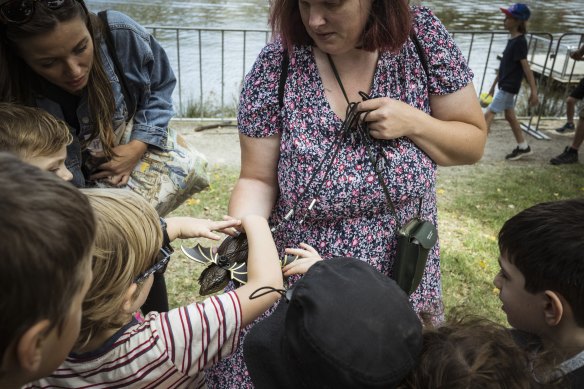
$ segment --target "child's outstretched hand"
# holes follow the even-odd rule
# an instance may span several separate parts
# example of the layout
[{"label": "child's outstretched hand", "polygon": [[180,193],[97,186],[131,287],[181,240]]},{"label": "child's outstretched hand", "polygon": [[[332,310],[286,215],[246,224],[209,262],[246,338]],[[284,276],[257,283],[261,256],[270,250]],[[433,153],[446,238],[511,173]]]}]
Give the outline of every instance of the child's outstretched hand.
[{"label": "child's outstretched hand", "polygon": [[282,270],[284,276],[289,276],[295,274],[305,274],[312,265],[317,262],[322,260],[322,259],[318,252],[311,246],[305,243],[300,243],[300,248],[286,248],[285,251],[288,255],[298,256],[298,259],[285,266]]},{"label": "child's outstretched hand", "polygon": [[235,229],[241,225],[241,220],[233,219],[221,221],[215,221],[207,219],[200,219],[189,217],[171,217],[169,218],[165,218],[167,225],[167,231],[170,241],[172,241],[177,238],[184,239],[200,237],[216,240],[220,239],[219,235],[213,233],[212,231],[218,231],[230,235],[235,235],[239,232]]}]

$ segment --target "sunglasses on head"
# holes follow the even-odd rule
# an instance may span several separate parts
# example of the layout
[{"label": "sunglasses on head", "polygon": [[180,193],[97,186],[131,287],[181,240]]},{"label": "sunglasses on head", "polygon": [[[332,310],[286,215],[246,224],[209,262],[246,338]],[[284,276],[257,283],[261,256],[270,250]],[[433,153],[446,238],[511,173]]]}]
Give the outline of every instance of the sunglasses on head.
[{"label": "sunglasses on head", "polygon": [[143,273],[138,276],[134,279],[134,283],[138,284],[144,281],[151,275],[155,273],[160,274],[164,273],[168,264],[170,260],[171,255],[173,251],[170,247],[162,247],[159,253],[157,262]]},{"label": "sunglasses on head", "polygon": [[0,21],[5,23],[18,24],[23,24],[29,21],[33,16],[35,12],[36,3],[40,3],[44,6],[52,10],[58,9],[77,0],[10,0],[0,6]]}]

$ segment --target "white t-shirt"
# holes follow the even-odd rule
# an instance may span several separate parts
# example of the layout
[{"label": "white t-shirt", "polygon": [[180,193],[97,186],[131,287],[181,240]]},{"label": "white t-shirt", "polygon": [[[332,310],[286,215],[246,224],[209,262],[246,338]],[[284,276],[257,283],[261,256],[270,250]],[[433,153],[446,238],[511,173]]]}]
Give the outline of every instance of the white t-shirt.
[{"label": "white t-shirt", "polygon": [[51,376],[29,384],[23,388],[75,387],[94,388],[206,388],[204,369],[214,364],[234,351],[238,345],[241,325],[241,306],[236,294],[232,292],[208,298],[204,302],[174,309],[166,313],[150,312],[142,324],[134,320],[121,329],[99,349],[85,354],[70,354],[67,359]]}]

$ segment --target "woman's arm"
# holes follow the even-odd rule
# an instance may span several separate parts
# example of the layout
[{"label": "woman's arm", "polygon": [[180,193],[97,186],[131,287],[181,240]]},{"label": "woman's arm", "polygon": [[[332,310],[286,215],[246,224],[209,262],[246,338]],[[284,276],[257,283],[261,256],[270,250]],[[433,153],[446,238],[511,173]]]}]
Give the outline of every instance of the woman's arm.
[{"label": "woman's arm", "polygon": [[[165,51],[160,45],[142,26],[126,15],[115,11],[108,11],[108,20],[119,62],[124,71],[128,87],[136,99],[136,109],[134,113],[131,137],[129,144],[116,146],[113,151],[118,155],[107,163],[103,164],[99,167],[100,172],[90,178],[95,179],[106,177],[110,177],[110,183],[116,185],[126,184],[133,169],[149,146],[162,148],[166,145],[168,124],[174,114],[172,102],[172,93],[176,84],[176,79]],[[106,55],[110,54],[102,51]]]},{"label": "woman's arm", "polygon": [[231,196],[229,204],[229,215],[241,220],[245,215],[252,214],[259,215],[267,219],[270,215],[278,195],[278,184],[277,171],[280,148],[280,135],[274,135],[262,138],[254,138],[244,135],[240,135],[241,159],[241,166],[240,175]]},{"label": "woman's arm", "polygon": [[388,98],[373,99],[360,103],[360,111],[371,111],[366,117],[372,137],[380,139],[393,139],[405,136],[410,138],[421,149],[425,152],[439,165],[448,166],[474,163],[482,157],[486,141],[487,129],[483,114],[478,101],[474,87],[472,83],[451,94],[439,96],[435,95],[430,95],[431,116],[400,101]]}]

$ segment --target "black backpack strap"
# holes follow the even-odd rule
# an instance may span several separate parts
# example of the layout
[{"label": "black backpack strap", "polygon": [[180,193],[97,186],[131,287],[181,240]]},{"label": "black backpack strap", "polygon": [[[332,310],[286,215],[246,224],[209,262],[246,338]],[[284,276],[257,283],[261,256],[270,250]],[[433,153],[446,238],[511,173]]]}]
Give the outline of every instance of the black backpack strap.
[{"label": "black backpack strap", "polygon": [[130,91],[126,77],[118,58],[113,37],[109,25],[107,15],[107,11],[102,11],[98,13],[98,15],[102,22],[103,26],[104,38],[108,51],[113,63],[115,72],[120,82],[124,98],[128,112],[128,120],[133,117],[136,111],[137,104],[132,93]]},{"label": "black backpack strap", "polygon": [[422,47],[416,34],[416,31],[412,28],[410,35],[411,40],[414,44],[416,51],[420,59],[423,68],[426,74],[426,77],[429,78],[429,74],[428,63],[427,58]]},{"label": "black backpack strap", "polygon": [[289,57],[287,49],[284,49],[283,56],[281,64],[281,72],[278,87],[278,98],[279,108],[282,109],[284,105],[283,99],[284,99],[285,84],[287,79],[289,62]]}]

